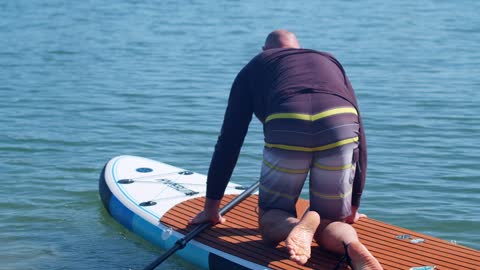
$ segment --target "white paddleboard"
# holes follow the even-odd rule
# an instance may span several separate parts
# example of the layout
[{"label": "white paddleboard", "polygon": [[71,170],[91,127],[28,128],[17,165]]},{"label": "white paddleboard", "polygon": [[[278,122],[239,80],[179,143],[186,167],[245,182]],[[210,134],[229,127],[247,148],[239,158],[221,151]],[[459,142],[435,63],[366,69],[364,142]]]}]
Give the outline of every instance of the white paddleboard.
[{"label": "white paddleboard", "polygon": [[[206,185],[206,176],[142,157],[126,156],[118,156],[109,161],[101,174],[99,185],[102,201],[111,216],[124,226],[149,241],[166,250],[170,249],[192,229],[188,224],[188,219],[196,215],[203,207]],[[250,195],[226,214],[227,222],[206,230],[192,240],[176,254],[204,269],[314,269],[331,270],[338,263],[339,257],[327,252],[316,243],[312,242],[312,256],[305,266],[300,266],[288,259],[288,253],[283,242],[276,247],[268,247],[263,244],[258,227],[258,195]],[[385,269],[410,269],[414,267],[428,267],[434,265],[439,269],[480,269],[480,252],[466,247],[369,218],[363,218],[354,225],[361,240],[379,261]],[[234,198],[236,194],[242,193],[244,188],[232,183],[227,188],[223,203]],[[300,199],[297,204],[297,212],[301,215],[308,206],[308,201]]]}]

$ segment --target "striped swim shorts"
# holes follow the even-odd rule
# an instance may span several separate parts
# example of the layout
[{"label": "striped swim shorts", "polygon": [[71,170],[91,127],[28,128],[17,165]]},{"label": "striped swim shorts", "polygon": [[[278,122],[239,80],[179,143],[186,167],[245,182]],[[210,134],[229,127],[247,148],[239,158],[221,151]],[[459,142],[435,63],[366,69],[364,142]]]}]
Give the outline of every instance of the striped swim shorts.
[{"label": "striped swim shorts", "polygon": [[281,113],[271,114],[265,123],[264,127],[266,142],[263,154],[263,161],[260,179],[259,206],[262,210],[277,209],[283,210],[297,216],[295,205],[302,191],[305,181],[309,177],[309,189],[310,209],[319,213],[322,218],[333,220],[342,220],[351,214],[351,203],[353,183],[358,155],[358,136],[359,130],[358,115],[354,107],[335,107],[314,114],[294,113]]}]

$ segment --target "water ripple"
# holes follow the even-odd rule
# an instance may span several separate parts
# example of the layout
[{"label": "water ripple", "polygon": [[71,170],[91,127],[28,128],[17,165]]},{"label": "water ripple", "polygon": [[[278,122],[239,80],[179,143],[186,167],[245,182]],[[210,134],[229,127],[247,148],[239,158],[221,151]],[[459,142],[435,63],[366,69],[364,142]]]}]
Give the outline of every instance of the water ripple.
[{"label": "water ripple", "polygon": [[[480,237],[478,170],[480,111],[478,104],[480,97],[480,52],[477,48],[480,41],[479,3],[437,1],[423,2],[407,1],[307,2],[300,4],[293,1],[279,5],[251,0],[222,2],[190,1],[182,6],[176,1],[103,1],[99,3],[52,1],[0,1],[0,82],[0,152],[0,167],[4,189],[0,199],[0,235],[6,241],[0,251],[5,257],[0,269],[72,269],[141,268],[161,251],[114,222],[101,206],[98,196],[98,175],[106,161],[113,156],[124,154],[140,155],[206,173],[221,124],[231,84],[239,70],[260,50],[266,34],[276,28],[287,28],[296,32],[303,46],[332,52],[343,63],[356,91],[365,123],[369,148],[369,171],[362,209],[372,217],[479,249]],[[248,184],[259,176],[263,138],[261,125],[254,119],[233,177],[237,183]],[[174,259],[165,266],[169,269],[196,269],[182,260]]]}]

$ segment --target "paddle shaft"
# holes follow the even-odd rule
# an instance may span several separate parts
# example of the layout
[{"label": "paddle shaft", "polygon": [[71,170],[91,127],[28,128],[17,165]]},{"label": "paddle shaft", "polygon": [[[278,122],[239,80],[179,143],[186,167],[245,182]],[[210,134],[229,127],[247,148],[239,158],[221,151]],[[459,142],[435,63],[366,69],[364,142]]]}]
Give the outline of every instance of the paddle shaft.
[{"label": "paddle shaft", "polygon": [[[178,250],[183,249],[189,241],[206,229],[213,225],[210,223],[203,223],[194,228],[194,229],[182,238],[175,242],[175,245],[161,256],[144,268],[144,270],[152,270],[154,269],[172,255]],[[234,207],[245,199],[250,195],[257,189],[259,185],[259,181],[254,183],[254,184],[237,196],[231,201],[224,206],[219,212],[220,215],[224,215]]]}]

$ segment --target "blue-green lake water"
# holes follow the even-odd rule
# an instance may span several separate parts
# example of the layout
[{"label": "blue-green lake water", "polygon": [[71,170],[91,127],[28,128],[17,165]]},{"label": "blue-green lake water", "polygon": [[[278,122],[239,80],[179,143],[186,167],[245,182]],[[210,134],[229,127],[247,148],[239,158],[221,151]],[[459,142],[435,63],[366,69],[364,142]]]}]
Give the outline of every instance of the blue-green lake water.
[{"label": "blue-green lake water", "polygon": [[[388,1],[367,0],[357,1],[113,1],[46,1],[0,1],[0,172],[2,187],[0,195],[0,269],[141,269],[163,251],[118,225],[104,210],[98,196],[98,177],[103,166],[111,157],[124,154],[144,156],[206,174],[221,123],[230,86],[238,71],[259,51],[267,34],[276,28],[286,28],[296,33],[303,47],[331,52],[342,62],[356,91],[365,122],[369,151],[369,172],[361,210],[373,218],[480,250],[480,15],[480,2],[464,0]],[[254,119],[232,179],[237,183],[250,184],[258,178],[263,144],[262,128]],[[158,269],[196,269],[175,256]]]}]

